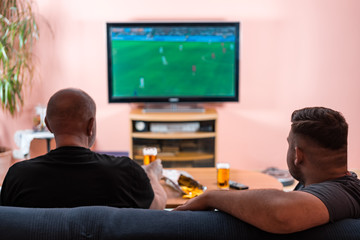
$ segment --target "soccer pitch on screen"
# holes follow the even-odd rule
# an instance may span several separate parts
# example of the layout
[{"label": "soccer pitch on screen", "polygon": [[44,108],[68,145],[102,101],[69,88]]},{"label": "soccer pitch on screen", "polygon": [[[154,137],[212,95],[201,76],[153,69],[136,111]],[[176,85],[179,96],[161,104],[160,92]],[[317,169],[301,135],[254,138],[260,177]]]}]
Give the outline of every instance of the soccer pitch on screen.
[{"label": "soccer pitch on screen", "polygon": [[113,93],[115,97],[158,97],[205,96],[223,97],[234,96],[235,59],[235,48],[234,43],[228,42],[163,42],[149,41],[145,43],[141,41],[120,41],[112,40],[112,53]]}]

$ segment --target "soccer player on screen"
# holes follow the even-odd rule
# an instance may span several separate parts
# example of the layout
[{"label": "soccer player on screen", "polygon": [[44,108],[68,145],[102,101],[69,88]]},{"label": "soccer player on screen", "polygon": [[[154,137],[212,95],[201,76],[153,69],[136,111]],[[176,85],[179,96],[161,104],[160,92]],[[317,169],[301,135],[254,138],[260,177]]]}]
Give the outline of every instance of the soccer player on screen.
[{"label": "soccer player on screen", "polygon": [[165,56],[162,56],[162,61],[163,65],[166,65],[164,66],[168,65],[168,63]]},{"label": "soccer player on screen", "polygon": [[144,77],[140,77],[140,85],[139,86],[140,88],[144,88]]},{"label": "soccer player on screen", "polygon": [[193,76],[196,75],[196,65],[192,65],[192,74]]}]

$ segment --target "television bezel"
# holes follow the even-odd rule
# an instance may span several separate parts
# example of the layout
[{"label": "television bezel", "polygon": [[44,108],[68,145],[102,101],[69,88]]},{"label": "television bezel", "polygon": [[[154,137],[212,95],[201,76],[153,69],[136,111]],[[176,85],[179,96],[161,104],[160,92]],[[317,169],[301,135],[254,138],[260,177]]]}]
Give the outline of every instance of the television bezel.
[{"label": "television bezel", "polygon": [[[229,22],[223,21],[215,22],[210,22],[110,22],[106,23],[107,58],[108,88],[108,102],[111,103],[203,103],[210,102],[208,103],[225,102],[239,102],[240,68],[240,34],[241,26],[240,22]],[[159,97],[131,97],[127,96],[115,97],[112,95],[113,87],[112,75],[111,42],[110,29],[114,27],[163,27],[161,26],[167,27],[174,26],[191,27],[195,26],[222,27],[230,26],[235,28],[236,33],[235,38],[235,52],[234,87],[235,91],[234,96],[221,96],[217,97],[211,96],[186,96],[182,97],[177,96]]]}]

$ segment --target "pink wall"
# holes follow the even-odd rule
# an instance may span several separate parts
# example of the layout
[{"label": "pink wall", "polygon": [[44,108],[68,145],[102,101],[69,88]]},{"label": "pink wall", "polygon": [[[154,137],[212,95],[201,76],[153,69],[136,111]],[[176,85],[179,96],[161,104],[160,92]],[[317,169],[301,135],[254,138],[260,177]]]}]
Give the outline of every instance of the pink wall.
[{"label": "pink wall", "polygon": [[[286,167],[285,160],[287,147],[286,138],[288,133],[290,115],[294,109],[308,106],[323,105],[343,112],[350,126],[349,141],[349,168],[360,168],[360,96],[359,92],[360,64],[360,1],[356,0],[227,0],[220,1],[210,0],[185,0],[180,2],[160,0],[138,0],[130,1],[108,0],[101,1],[69,0],[56,1],[44,0],[36,0],[41,17],[41,38],[37,47],[40,79],[36,81],[32,89],[28,94],[24,111],[14,119],[1,113],[0,144],[15,147],[13,135],[16,130],[31,127],[32,109],[38,104],[45,104],[50,96],[59,89],[66,87],[77,87],[83,89],[93,96],[98,106],[98,135],[95,149],[103,151],[129,151],[129,127],[128,114],[132,106],[128,104],[107,104],[106,44],[105,39],[105,23],[112,21],[157,20],[210,20],[241,21],[242,27],[240,103],[232,103],[216,106],[219,114],[218,135],[218,160],[229,161],[233,167],[247,169],[263,169],[269,166]],[[44,18],[50,24],[51,30],[46,26]]]}]

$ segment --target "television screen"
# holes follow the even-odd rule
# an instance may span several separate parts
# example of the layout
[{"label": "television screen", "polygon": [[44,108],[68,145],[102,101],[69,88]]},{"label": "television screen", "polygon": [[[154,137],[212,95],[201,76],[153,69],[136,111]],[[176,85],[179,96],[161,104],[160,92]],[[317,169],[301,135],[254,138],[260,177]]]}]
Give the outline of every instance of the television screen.
[{"label": "television screen", "polygon": [[185,102],[213,102],[238,101],[239,91],[239,22],[186,22],[168,23],[107,23],[108,86],[109,102],[166,102],[170,103]]}]

